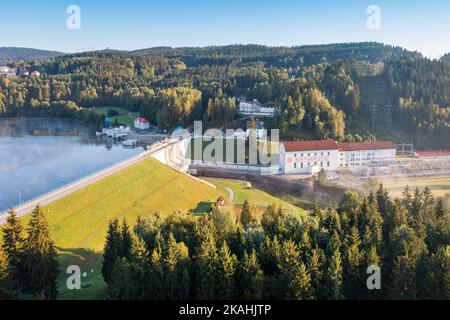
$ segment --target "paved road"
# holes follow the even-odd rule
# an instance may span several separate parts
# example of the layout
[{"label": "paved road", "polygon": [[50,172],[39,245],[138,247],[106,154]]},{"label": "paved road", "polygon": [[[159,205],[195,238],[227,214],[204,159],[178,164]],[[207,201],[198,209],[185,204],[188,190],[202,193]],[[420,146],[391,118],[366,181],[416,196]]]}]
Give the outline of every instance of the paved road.
[{"label": "paved road", "polygon": [[[173,144],[173,143],[163,143],[155,147],[137,155],[129,159],[79,180],[61,188],[39,197],[18,207],[14,208],[18,217],[23,216],[29,213],[38,205],[46,205],[64,197],[74,192],[105,178],[126,168],[141,162],[146,159],[150,158],[154,153],[167,146]],[[4,224],[8,215],[8,212],[0,212],[0,225]]]},{"label": "paved road", "polygon": [[224,187],[227,191],[229,193],[229,197],[228,204],[232,204],[233,203],[235,198],[235,194],[234,190],[227,186],[221,183],[217,182],[214,181],[213,184]]}]

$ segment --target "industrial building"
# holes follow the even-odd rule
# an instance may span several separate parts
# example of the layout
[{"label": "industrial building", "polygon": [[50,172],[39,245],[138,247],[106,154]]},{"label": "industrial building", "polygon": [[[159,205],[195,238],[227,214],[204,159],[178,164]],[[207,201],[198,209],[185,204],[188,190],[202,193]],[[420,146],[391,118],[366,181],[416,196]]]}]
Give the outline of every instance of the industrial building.
[{"label": "industrial building", "polygon": [[416,152],[415,155],[418,156],[421,160],[426,161],[450,161],[450,151],[423,151],[419,152]]},{"label": "industrial building", "polygon": [[315,174],[322,170],[329,171],[334,171],[346,168],[352,170],[362,170],[360,169],[376,166],[387,166],[391,163],[395,162],[396,151],[393,142],[387,141],[364,142],[348,143],[339,143],[333,140],[318,140],[316,141],[308,141],[282,142],[280,146],[280,172],[283,174]]}]

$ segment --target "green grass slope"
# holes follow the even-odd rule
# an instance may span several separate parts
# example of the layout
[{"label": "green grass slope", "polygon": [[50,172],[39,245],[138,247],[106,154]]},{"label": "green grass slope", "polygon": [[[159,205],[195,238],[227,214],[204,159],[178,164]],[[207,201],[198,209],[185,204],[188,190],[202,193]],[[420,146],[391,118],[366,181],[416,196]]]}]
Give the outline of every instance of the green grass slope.
[{"label": "green grass slope", "polygon": [[[43,208],[49,223],[51,234],[58,248],[60,256],[61,274],[59,282],[59,298],[66,299],[93,299],[104,298],[104,291],[106,287],[101,274],[102,251],[104,245],[108,222],[116,218],[121,219],[125,218],[132,227],[139,215],[144,216],[153,214],[158,211],[162,213],[167,213],[180,209],[198,212],[199,208],[205,208],[205,202],[214,201],[221,195],[227,196],[225,190],[216,190],[200,182],[194,180],[162,164],[154,159],[148,159],[74,193]],[[87,277],[82,279],[89,287],[79,290],[69,291],[66,286],[66,270],[68,265],[80,265],[82,272],[87,272]],[[23,225],[29,221],[29,215],[22,219]]]}]

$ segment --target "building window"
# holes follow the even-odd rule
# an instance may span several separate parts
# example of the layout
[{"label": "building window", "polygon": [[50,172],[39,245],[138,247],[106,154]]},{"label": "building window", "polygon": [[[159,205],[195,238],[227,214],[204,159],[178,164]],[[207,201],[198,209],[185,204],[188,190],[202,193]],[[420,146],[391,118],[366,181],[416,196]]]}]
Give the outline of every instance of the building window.
[{"label": "building window", "polygon": [[297,163],[294,163],[294,169],[298,168],[297,167]]},{"label": "building window", "polygon": [[331,162],[327,161],[327,167],[330,167],[330,163]]},{"label": "building window", "polygon": [[323,162],[320,163],[321,168],[323,168]]},{"label": "building window", "polygon": [[305,167],[304,166],[303,162],[301,162],[301,168]]}]

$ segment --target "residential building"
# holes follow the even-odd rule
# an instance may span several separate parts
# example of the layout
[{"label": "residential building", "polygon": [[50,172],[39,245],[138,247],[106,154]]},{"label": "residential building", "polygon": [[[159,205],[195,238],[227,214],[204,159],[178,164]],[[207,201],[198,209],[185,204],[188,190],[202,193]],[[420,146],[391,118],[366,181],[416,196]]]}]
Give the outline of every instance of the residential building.
[{"label": "residential building", "polygon": [[143,130],[148,130],[150,126],[149,121],[147,119],[143,118],[136,118],[134,121],[134,126],[136,129]]},{"label": "residential building", "polygon": [[272,102],[265,103],[261,103],[257,100],[255,99],[252,101],[246,101],[240,100],[238,106],[238,107],[240,114],[247,115],[273,117],[277,111],[276,104]]}]

